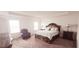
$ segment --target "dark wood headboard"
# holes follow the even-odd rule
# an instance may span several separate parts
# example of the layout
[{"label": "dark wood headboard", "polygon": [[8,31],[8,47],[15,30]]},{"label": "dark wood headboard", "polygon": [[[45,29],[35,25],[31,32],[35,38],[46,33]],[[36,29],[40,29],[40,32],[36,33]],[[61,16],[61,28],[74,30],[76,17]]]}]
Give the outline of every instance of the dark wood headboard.
[{"label": "dark wood headboard", "polygon": [[60,30],[61,26],[56,24],[57,23],[51,23],[49,24],[45,27],[53,26],[57,27],[59,32],[60,32]]}]

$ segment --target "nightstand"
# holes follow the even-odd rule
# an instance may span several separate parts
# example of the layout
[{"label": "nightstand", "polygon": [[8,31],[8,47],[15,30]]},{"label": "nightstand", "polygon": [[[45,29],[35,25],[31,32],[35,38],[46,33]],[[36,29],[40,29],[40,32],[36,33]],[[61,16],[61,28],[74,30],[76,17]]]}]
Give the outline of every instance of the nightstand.
[{"label": "nightstand", "polygon": [[70,40],[74,40],[74,32],[68,31],[63,31],[63,38],[66,39]]}]

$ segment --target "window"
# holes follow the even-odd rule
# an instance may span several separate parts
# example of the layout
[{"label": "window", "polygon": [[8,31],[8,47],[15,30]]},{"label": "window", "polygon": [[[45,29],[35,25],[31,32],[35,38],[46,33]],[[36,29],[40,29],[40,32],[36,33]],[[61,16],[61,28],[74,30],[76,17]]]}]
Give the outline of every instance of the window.
[{"label": "window", "polygon": [[38,30],[38,22],[34,22],[34,30]]},{"label": "window", "polygon": [[10,29],[10,33],[15,33],[20,32],[20,27],[19,20],[9,20]]}]

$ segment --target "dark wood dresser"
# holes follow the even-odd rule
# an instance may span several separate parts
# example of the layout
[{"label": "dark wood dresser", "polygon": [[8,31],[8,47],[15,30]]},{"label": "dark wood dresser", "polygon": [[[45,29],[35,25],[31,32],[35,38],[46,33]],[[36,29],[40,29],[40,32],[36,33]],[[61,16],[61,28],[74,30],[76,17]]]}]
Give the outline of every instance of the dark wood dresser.
[{"label": "dark wood dresser", "polygon": [[78,46],[77,45],[77,41],[76,43],[77,39],[77,32],[67,31],[63,31],[63,38],[66,39],[74,41],[73,42],[74,47]]},{"label": "dark wood dresser", "polygon": [[73,34],[75,33],[68,31],[63,31],[63,38],[65,39],[74,40],[73,38]]}]

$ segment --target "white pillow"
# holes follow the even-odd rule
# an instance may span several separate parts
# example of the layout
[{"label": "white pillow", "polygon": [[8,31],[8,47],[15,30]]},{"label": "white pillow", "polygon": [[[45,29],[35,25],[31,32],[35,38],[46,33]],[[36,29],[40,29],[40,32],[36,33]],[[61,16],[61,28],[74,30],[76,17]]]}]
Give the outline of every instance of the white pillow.
[{"label": "white pillow", "polygon": [[59,28],[55,27],[55,30],[58,31],[58,29]]},{"label": "white pillow", "polygon": [[55,30],[54,26],[52,29],[51,27],[51,31],[54,31]]},{"label": "white pillow", "polygon": [[58,31],[58,28],[54,27],[50,29],[53,31]]}]

